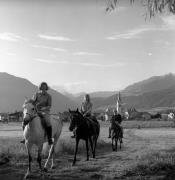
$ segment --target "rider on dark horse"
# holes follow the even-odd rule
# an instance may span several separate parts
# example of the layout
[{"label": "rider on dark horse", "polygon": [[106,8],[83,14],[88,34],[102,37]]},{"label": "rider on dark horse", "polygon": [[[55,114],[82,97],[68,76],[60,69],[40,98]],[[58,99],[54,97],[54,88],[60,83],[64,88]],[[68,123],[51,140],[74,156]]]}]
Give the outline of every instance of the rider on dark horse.
[{"label": "rider on dark horse", "polygon": [[[90,95],[88,94],[87,93],[84,97],[84,101],[82,103],[80,110],[81,114],[86,118],[90,120],[95,120],[92,116],[91,111],[92,113],[92,104],[90,99]],[[70,137],[75,138],[75,132],[74,133],[73,131],[74,135]]]},{"label": "rider on dark horse", "polygon": [[[49,88],[46,82],[42,82],[39,87],[39,91],[35,93],[33,97],[32,96],[33,104],[35,105],[38,115],[43,119],[45,124],[46,124],[46,130],[48,138],[48,143],[49,145],[53,144],[52,137],[52,128],[50,120],[50,115],[49,115],[51,107],[52,100],[51,96],[47,91]],[[22,140],[21,143],[24,143],[25,141],[26,140]],[[23,123],[23,131],[25,127]]]},{"label": "rider on dark horse", "polygon": [[122,135],[121,135],[123,139],[123,127],[121,125],[122,120],[122,116],[118,113],[116,109],[113,110],[113,115],[110,122],[109,133],[108,139],[109,138],[111,138],[111,134],[112,122],[114,122],[120,127]]}]

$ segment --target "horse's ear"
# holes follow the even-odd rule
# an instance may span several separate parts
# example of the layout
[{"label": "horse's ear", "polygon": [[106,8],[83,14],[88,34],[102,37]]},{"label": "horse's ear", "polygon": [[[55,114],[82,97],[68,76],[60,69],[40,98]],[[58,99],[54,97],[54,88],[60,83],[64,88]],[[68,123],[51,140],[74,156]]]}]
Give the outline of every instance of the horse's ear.
[{"label": "horse's ear", "polygon": [[29,99],[26,95],[25,98],[24,103],[28,102]]},{"label": "horse's ear", "polygon": [[78,107],[76,111],[79,112],[79,111]]},{"label": "horse's ear", "polygon": [[72,110],[68,109],[69,113],[71,113],[71,111]]}]

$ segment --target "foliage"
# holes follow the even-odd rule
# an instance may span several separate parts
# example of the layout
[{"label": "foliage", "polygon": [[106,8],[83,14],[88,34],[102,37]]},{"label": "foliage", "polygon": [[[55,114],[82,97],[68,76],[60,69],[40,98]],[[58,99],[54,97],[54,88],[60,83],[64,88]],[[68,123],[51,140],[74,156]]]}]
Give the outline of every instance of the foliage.
[{"label": "foliage", "polygon": [[[158,13],[162,13],[164,10],[168,10],[170,13],[175,14],[175,0],[141,0],[142,3],[143,1],[143,5],[147,7],[148,13],[150,17],[151,17]],[[108,4],[106,10],[106,11],[110,11],[115,9],[117,6],[118,0],[108,0]],[[133,2],[134,4],[134,0],[130,0],[131,5]]]}]

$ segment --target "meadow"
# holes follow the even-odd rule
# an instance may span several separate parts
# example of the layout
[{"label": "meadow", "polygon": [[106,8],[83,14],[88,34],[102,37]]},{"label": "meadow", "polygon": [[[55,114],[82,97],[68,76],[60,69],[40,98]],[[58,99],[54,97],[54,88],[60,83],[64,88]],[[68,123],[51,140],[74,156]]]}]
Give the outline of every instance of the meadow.
[{"label": "meadow", "polygon": [[[33,155],[35,155],[34,161],[32,165],[33,171],[33,175],[30,179],[106,179],[170,179],[174,177],[175,163],[175,155],[174,151],[175,143],[175,129],[173,128],[173,122],[169,121],[123,121],[124,131],[124,136],[122,149],[117,152],[113,152],[111,146],[111,141],[108,137],[108,132],[109,122],[101,122],[101,131],[97,146],[96,159],[90,158],[90,161],[86,161],[85,145],[83,141],[81,142],[77,157],[77,164],[74,166],[71,165],[73,159],[75,140],[69,137],[73,134],[68,129],[68,123],[64,123],[63,129],[57,148],[56,169],[50,171],[46,174],[39,173],[36,161],[36,149],[33,147]],[[23,179],[27,166],[27,153],[24,145],[19,143],[22,137],[22,133],[21,124],[17,123],[12,123],[8,124],[0,124],[0,179],[6,180],[7,179]],[[44,150],[45,155],[47,152],[46,147]],[[43,162],[44,164],[45,157],[43,154]]]}]

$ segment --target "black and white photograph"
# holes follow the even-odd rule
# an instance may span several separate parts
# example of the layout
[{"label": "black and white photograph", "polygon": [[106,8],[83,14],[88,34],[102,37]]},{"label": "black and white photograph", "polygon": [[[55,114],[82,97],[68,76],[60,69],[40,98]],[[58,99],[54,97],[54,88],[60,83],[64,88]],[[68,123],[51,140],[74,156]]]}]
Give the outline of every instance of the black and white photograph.
[{"label": "black and white photograph", "polygon": [[7,180],[114,180],[175,180],[175,174],[175,0],[0,0],[0,180]]}]

